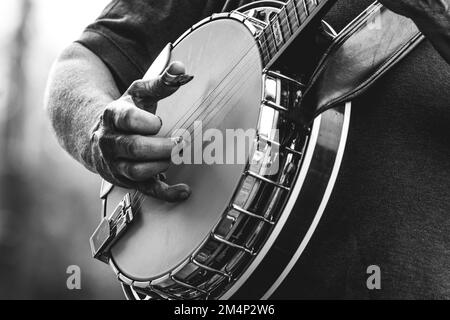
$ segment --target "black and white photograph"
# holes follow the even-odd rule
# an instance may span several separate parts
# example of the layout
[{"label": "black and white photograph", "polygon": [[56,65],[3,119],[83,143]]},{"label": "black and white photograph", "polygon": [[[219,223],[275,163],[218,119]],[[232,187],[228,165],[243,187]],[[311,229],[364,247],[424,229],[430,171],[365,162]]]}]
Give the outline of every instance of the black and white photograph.
[{"label": "black and white photograph", "polygon": [[0,300],[140,300],[174,319],[220,319],[228,316],[245,319],[257,316],[281,320],[294,305],[278,303],[309,300],[450,300],[450,0],[165,0],[1,0],[0,11]]}]

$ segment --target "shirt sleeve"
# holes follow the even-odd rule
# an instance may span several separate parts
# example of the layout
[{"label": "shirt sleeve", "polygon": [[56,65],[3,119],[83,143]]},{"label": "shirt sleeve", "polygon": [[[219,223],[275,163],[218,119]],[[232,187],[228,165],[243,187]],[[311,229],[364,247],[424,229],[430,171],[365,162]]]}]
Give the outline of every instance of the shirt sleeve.
[{"label": "shirt sleeve", "polygon": [[125,91],[133,81],[142,77],[151,64],[168,42],[173,42],[184,32],[195,23],[203,18],[226,9],[225,5],[230,1],[219,0],[113,0],[105,9],[99,18],[86,28],[77,42],[89,49],[100,58],[111,71],[121,92]]}]

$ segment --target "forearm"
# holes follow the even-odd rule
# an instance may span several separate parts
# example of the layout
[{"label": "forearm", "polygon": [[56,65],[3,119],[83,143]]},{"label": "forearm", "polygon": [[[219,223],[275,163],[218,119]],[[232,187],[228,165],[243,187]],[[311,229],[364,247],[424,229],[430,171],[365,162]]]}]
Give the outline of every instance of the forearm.
[{"label": "forearm", "polygon": [[56,62],[51,72],[48,83],[45,103],[54,129],[60,143],[67,152],[93,172],[95,172],[95,168],[90,151],[90,140],[94,129],[107,104],[118,98],[120,95],[114,80],[108,69],[99,58],[86,48],[78,44],[74,44],[65,50]]}]

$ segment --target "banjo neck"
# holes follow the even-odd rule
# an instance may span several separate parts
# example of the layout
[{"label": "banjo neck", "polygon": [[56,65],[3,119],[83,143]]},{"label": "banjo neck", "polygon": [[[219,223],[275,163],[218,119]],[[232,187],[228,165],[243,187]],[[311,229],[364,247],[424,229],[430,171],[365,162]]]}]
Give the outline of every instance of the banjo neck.
[{"label": "banjo neck", "polygon": [[258,41],[262,52],[263,64],[267,70],[302,32],[308,26],[314,21],[321,18],[331,7],[337,0],[289,0],[271,20],[271,21],[262,31],[258,37]]}]

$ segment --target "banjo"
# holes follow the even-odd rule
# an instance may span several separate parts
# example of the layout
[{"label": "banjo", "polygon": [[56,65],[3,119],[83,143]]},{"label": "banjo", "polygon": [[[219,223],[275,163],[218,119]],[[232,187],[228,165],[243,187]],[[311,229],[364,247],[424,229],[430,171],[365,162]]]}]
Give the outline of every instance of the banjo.
[{"label": "banjo", "polygon": [[[307,27],[318,21],[335,1],[322,0],[291,0],[286,3],[275,1],[257,1],[230,13],[216,14],[197,23],[176,41],[165,48],[143,78],[156,78],[171,61],[182,61],[195,79],[171,96],[159,102],[156,114],[165,120],[160,135],[169,136],[179,126],[190,131],[195,121],[203,120],[204,129],[213,128],[223,132],[229,129],[254,129],[250,137],[251,150],[243,164],[186,164],[173,166],[166,172],[168,184],[186,183],[194,190],[188,200],[175,204],[148,197],[134,190],[123,189],[103,181],[101,191],[103,206],[102,221],[90,239],[93,256],[110,265],[121,283],[127,299],[268,299],[278,289],[301,255],[320,221],[334,186],[343,155],[350,121],[351,102],[342,103],[322,113],[306,126],[291,120],[287,115],[298,107],[305,86],[299,78],[288,72],[281,72],[275,67],[283,53]],[[334,31],[324,23],[327,32],[334,35]],[[276,162],[278,170],[271,170]]]}]

